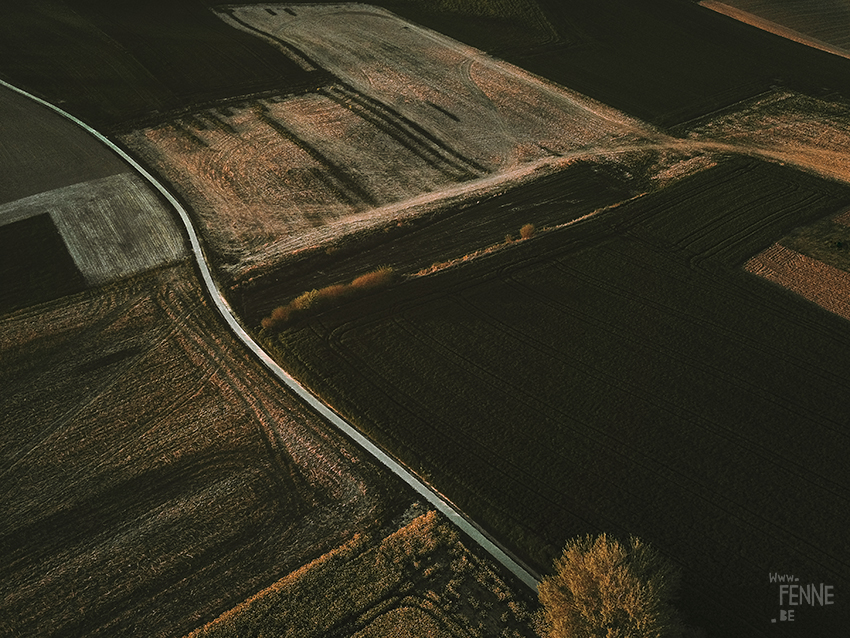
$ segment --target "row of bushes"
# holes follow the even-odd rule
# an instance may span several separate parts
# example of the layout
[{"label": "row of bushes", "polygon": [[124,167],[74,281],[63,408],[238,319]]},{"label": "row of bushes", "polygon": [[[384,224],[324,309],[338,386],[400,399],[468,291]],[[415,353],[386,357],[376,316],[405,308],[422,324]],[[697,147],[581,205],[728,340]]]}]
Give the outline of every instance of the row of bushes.
[{"label": "row of bushes", "polygon": [[268,331],[279,327],[292,319],[294,315],[328,306],[360,292],[381,287],[390,284],[395,276],[392,267],[384,266],[356,278],[348,284],[337,284],[304,292],[286,305],[275,308],[269,316],[262,319],[261,324],[263,329]]}]

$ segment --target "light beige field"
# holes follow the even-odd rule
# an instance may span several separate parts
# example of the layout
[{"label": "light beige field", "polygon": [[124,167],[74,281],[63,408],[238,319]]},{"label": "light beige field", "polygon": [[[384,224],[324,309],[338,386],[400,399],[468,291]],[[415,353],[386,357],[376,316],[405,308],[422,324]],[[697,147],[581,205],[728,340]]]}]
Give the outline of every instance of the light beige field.
[{"label": "light beige field", "polygon": [[850,320],[850,273],[846,272],[780,245],[775,244],[768,249],[750,259],[744,266],[747,271],[779,284],[827,310]]},{"label": "light beige field", "polygon": [[113,175],[90,180],[29,196],[0,206],[0,226],[45,213],[50,215],[77,266],[90,285],[100,285],[178,261],[187,255],[181,233],[173,216],[145,183],[135,174],[124,172]]},{"label": "light beige field", "polygon": [[700,123],[689,130],[689,139],[698,142],[706,149],[716,148],[711,143],[719,142],[730,150],[758,155],[813,171],[830,178],[850,182],[850,155],[846,152],[850,145],[850,129],[846,126],[850,118],[850,104],[824,100],[778,89],[727,113]]},{"label": "light beige field", "polygon": [[224,272],[236,279],[294,252],[331,242],[336,238],[426,210],[448,198],[493,191],[543,168],[561,165],[572,155],[602,152],[658,136],[651,129],[603,105],[543,81],[466,45],[405,21],[383,9],[356,5],[299,5],[287,13],[280,4],[222,8],[220,17],[239,28],[268,34],[295,47],[314,64],[333,72],[335,79],[311,92],[253,100],[223,109],[208,109],[125,135],[121,140],[168,179],[190,204]]}]

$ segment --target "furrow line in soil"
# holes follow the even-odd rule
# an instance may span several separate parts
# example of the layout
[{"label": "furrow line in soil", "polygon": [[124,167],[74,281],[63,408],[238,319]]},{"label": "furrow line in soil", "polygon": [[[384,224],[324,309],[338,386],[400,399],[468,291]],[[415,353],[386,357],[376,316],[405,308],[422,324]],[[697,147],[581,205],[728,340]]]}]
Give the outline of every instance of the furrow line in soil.
[{"label": "furrow line in soil", "polygon": [[440,171],[447,177],[455,181],[465,181],[476,178],[476,174],[445,157],[422,140],[398,124],[376,109],[370,108],[354,98],[347,96],[342,91],[335,91],[333,86],[318,91],[341,106],[351,109],[354,113],[421,159],[429,166]]},{"label": "furrow line in soil", "polygon": [[374,97],[368,95],[358,90],[344,81],[340,81],[338,85],[343,93],[386,120],[401,128],[409,129],[417,138],[428,142],[447,156],[446,161],[454,161],[460,170],[470,171],[469,166],[476,174],[485,175],[489,173],[488,169],[474,160],[463,155],[454,149],[447,143],[413,120],[407,117],[393,107]]},{"label": "furrow line in soil", "polygon": [[265,106],[258,102],[254,104],[257,119],[267,125],[283,137],[296,145],[308,154],[314,160],[326,168],[330,176],[340,183],[341,187],[336,189],[347,203],[353,206],[357,206],[359,202],[370,207],[376,207],[379,202],[342,167],[325,155],[315,147],[296,135],[278,120],[272,117]]}]

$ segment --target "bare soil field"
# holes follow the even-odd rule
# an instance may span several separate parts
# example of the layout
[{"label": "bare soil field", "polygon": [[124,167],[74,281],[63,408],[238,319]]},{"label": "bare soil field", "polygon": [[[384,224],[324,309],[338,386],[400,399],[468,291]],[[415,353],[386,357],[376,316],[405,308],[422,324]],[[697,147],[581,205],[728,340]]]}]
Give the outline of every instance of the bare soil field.
[{"label": "bare soil field", "polygon": [[776,244],[749,260],[744,266],[747,271],[774,282],[800,295],[827,310],[850,320],[850,273],[834,267],[780,245]]},{"label": "bare soil field", "polygon": [[699,4],[713,10],[782,37],[843,57],[850,57],[850,33],[846,27],[850,19],[850,7],[841,2],[824,2],[816,4],[802,0],[729,0],[723,3],[712,0],[704,0]]},{"label": "bare soil field", "polygon": [[4,316],[0,326],[0,411],[3,435],[0,447],[2,486],[0,630],[4,635],[169,636],[185,634],[354,535],[380,526],[408,506],[410,496],[270,379],[266,373],[221,326],[188,265],[179,265]]},{"label": "bare soil field", "polygon": [[469,47],[367,5],[299,6],[297,12],[262,6],[223,9],[221,18],[253,32],[259,30],[296,48],[300,56],[334,73],[336,81],[304,94],[271,96],[222,110],[208,109],[121,136],[121,141],[174,186],[197,214],[204,234],[226,278],[236,280],[275,263],[292,252],[330,243],[344,235],[380,226],[403,215],[410,216],[446,198],[522,180],[545,167],[564,164],[566,155],[633,144],[657,136],[650,128],[582,96],[544,82]]},{"label": "bare soil field", "polygon": [[[48,213],[77,268],[89,285],[100,285],[183,259],[186,255],[182,234],[173,216],[143,180],[131,173],[124,172],[118,174],[40,193],[0,206],[0,235],[8,221],[15,221]],[[43,252],[40,259],[50,259]]]},{"label": "bare soil field", "polygon": [[[686,0],[651,0],[638,5],[628,0],[544,0],[516,2],[425,2],[421,0],[380,0],[375,2],[410,20],[451,36],[639,118],[664,126],[681,123],[761,93],[777,84],[813,92],[835,91],[850,99],[848,61],[759,31]],[[119,6],[105,0],[48,0],[35,4],[6,3],[0,14],[0,75],[47,98],[102,129],[128,131],[137,122],[223,100],[310,85],[321,70],[307,71],[269,42],[232,28],[212,14],[223,7],[213,2],[185,0]],[[299,2],[282,5],[298,10]]]},{"label": "bare soil field", "polygon": [[45,191],[124,172],[127,168],[114,154],[107,152],[80,128],[70,125],[66,120],[47,108],[5,87],[0,86],[0,118],[3,143],[0,147],[0,173],[4,176],[0,183],[0,205]]},{"label": "bare soil field", "polygon": [[429,214],[387,225],[377,232],[356,236],[330,250],[308,251],[286,262],[285,268],[264,276],[254,277],[228,291],[231,302],[248,325],[256,326],[273,308],[307,290],[345,282],[382,264],[390,265],[400,275],[406,276],[429,267],[436,262],[462,257],[472,251],[504,241],[508,234],[518,238],[519,222],[532,223],[541,229],[562,224],[591,213],[597,209],[629,198],[646,185],[643,181],[626,176],[619,165],[602,161],[579,159],[559,170],[502,192],[485,195],[478,199],[458,201],[455,205],[442,207]]},{"label": "bare soil field", "polygon": [[539,607],[526,591],[516,591],[462,543],[454,529],[432,511],[420,515],[383,538],[378,535],[360,535],[287,576],[191,634],[189,638],[237,637],[260,634],[304,638],[324,638],[328,636],[437,638],[509,636],[515,638],[539,636],[533,628],[533,611]]},{"label": "bare soil field", "polygon": [[0,272],[7,284],[0,296],[0,314],[81,291],[86,286],[99,285],[182,259],[186,254],[181,233],[171,213],[145,183],[128,172],[127,165],[84,130],[46,107],[4,86],[0,86],[0,115],[3,123],[0,168],[4,175],[0,188],[0,240],[4,247]]},{"label": "bare soil field", "polygon": [[[843,210],[850,202],[848,188],[789,168],[738,157],[574,225],[527,240],[510,249],[435,275],[410,280],[319,314],[283,330],[270,344],[284,364],[380,443],[391,450],[543,572],[565,538],[602,531],[637,535],[663,550],[686,573],[681,607],[690,623],[724,636],[795,635],[792,628],[773,626],[778,590],[764,576],[785,567],[805,582],[834,583],[837,592],[847,588],[850,560],[841,530],[846,528],[850,485],[845,461],[849,336],[845,321],[742,270],[745,261],[793,229]],[[847,606],[799,608],[798,627],[808,635],[830,635],[850,623]]]},{"label": "bare soil field", "polygon": [[81,291],[86,287],[86,281],[69,253],[52,219],[46,214],[13,221],[0,228],[0,272],[3,276],[4,284],[0,292],[0,315],[17,309]]},{"label": "bare soil field", "polygon": [[117,4],[108,0],[47,0],[36,3],[4,3],[0,11],[0,71],[5,79],[47,99],[102,130],[122,129],[135,119],[237,95],[247,95],[311,82],[311,75],[267,43],[226,26],[207,8],[206,3],[193,0]]}]

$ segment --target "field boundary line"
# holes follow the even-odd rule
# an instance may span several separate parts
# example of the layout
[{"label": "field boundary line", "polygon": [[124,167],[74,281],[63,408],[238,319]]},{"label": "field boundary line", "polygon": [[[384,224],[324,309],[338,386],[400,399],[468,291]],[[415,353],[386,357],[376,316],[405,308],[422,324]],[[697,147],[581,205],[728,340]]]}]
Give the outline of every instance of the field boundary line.
[{"label": "field boundary line", "polygon": [[508,554],[506,549],[435,490],[428,486],[339,415],[308,390],[271,358],[269,354],[250,336],[241,324],[213,278],[197,233],[187,211],[170,191],[125,151],[105,136],[81,120],[43,99],[39,98],[0,79],[0,85],[34,101],[79,126],[116,153],[144,178],[154,189],[164,197],[177,213],[183,223],[207,294],[231,331],[260,361],[276,378],[284,384],[311,408],[402,480],[469,537],[501,565],[533,591],[537,591],[540,576]]}]

